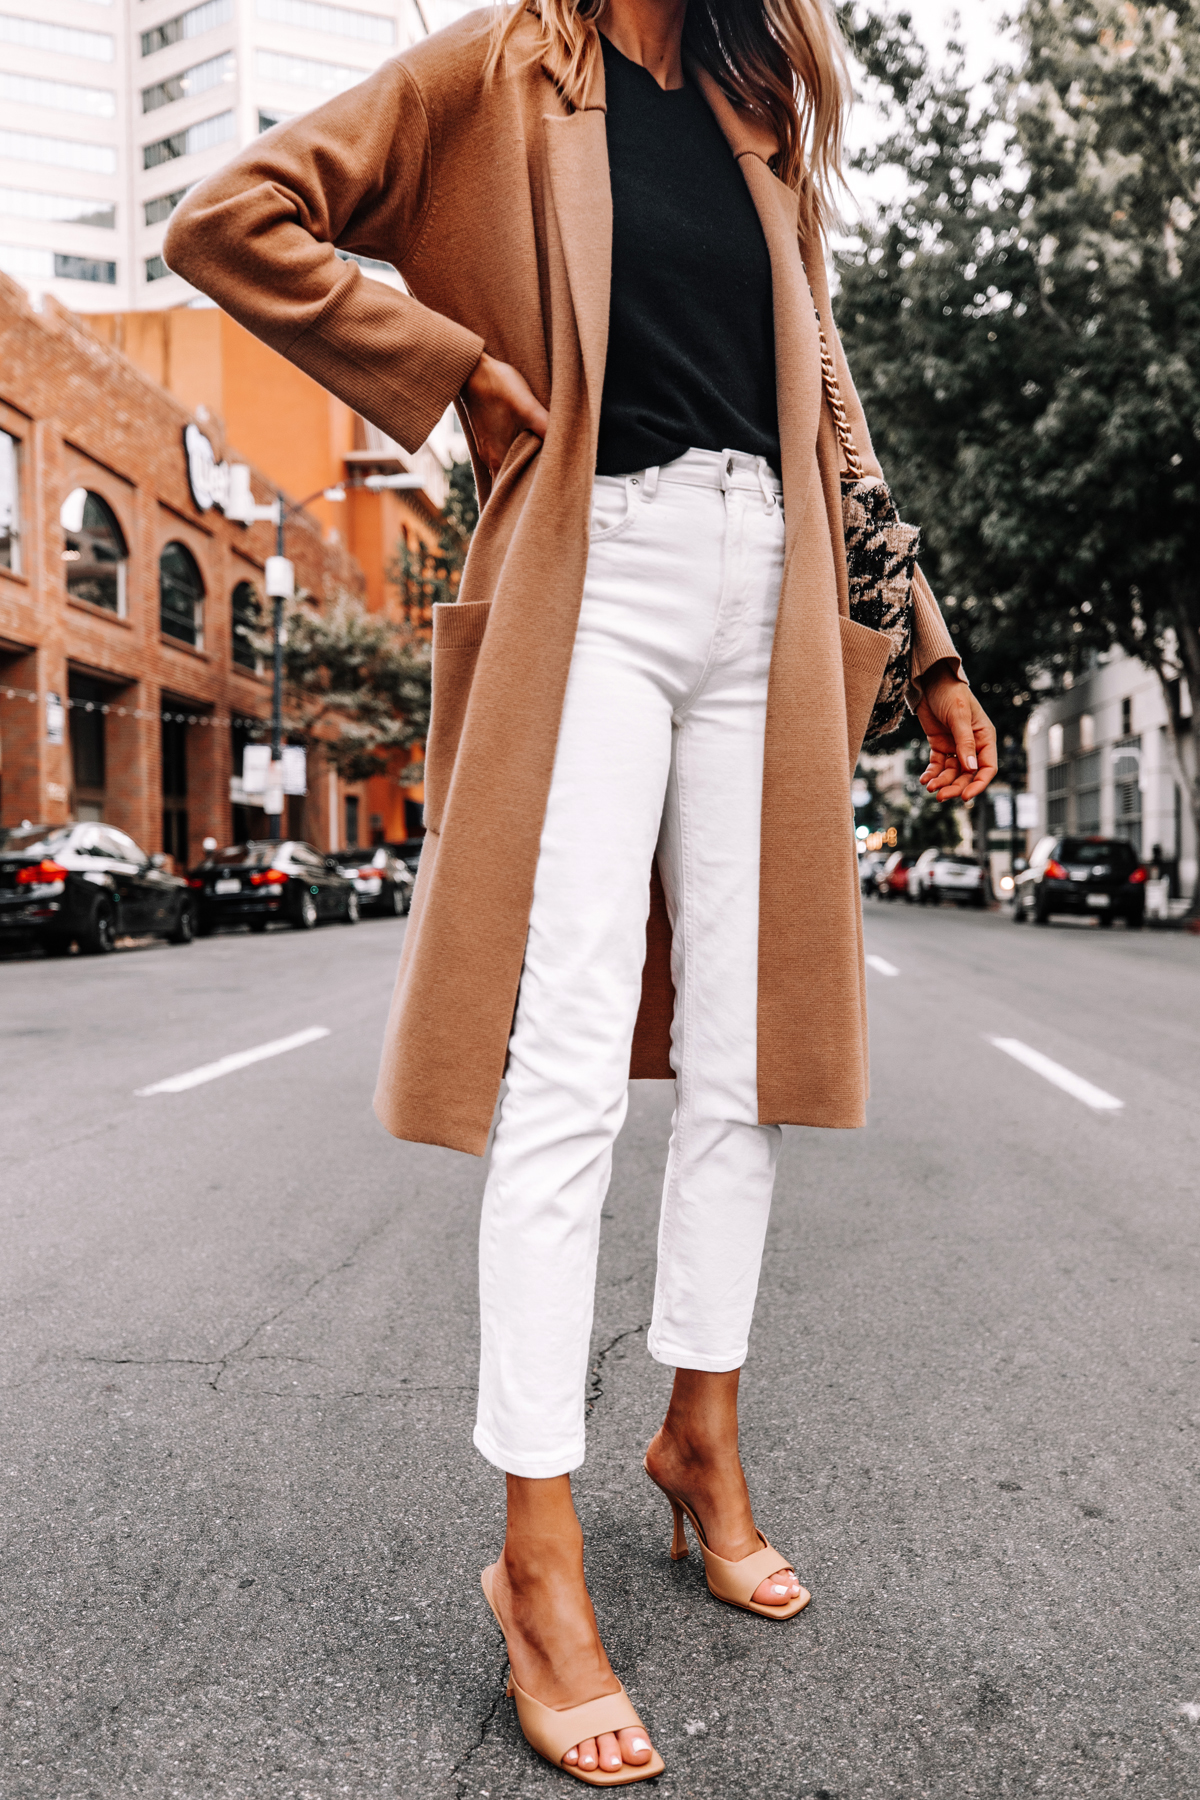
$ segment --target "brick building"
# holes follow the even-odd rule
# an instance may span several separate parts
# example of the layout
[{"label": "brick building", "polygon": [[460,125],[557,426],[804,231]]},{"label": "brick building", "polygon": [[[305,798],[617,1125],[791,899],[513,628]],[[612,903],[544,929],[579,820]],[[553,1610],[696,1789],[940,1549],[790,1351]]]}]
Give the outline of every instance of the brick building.
[{"label": "brick building", "polygon": [[[270,684],[239,624],[248,620],[274,540],[271,525],[243,526],[199,505],[190,484],[183,432],[201,418],[49,298],[36,313],[21,288],[0,275],[0,823],[103,816],[151,852],[162,848],[182,861],[209,834],[226,841],[264,823],[237,807],[235,779],[250,723],[270,716]],[[304,513],[289,524],[287,548],[301,584],[318,595],[339,589],[366,598],[367,583],[360,565],[319,521]],[[339,818],[314,770],[308,798],[290,801],[289,831],[326,846]],[[220,419],[200,419],[218,462],[229,453]],[[270,500],[273,488],[255,469],[251,480],[258,502]]]}]

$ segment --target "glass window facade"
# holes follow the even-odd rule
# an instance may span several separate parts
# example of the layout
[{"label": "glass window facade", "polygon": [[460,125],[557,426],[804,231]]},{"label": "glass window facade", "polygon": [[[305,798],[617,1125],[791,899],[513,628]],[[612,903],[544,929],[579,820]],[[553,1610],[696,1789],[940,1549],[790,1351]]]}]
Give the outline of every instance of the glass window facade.
[{"label": "glass window facade", "polygon": [[72,223],[107,229],[116,228],[115,205],[95,199],[0,187],[0,214],[63,223]]},{"label": "glass window facade", "polygon": [[72,56],[107,62],[114,61],[114,39],[110,34],[94,32],[27,18],[0,13],[0,42]]},{"label": "glass window facade", "polygon": [[115,285],[117,278],[117,264],[113,260],[89,258],[71,254],[53,253],[53,271],[55,279],[69,279],[111,285]]},{"label": "glass window facade", "polygon": [[235,80],[236,60],[233,52],[226,52],[197,64],[143,90],[141,96],[142,112],[146,113],[181,99],[191,97],[225,83],[231,83]]},{"label": "glass window facade", "polygon": [[141,34],[141,55],[146,57],[174,43],[196,37],[231,20],[233,15],[233,0],[206,0],[205,4],[199,5],[169,19]]},{"label": "glass window facade", "polygon": [[0,157],[103,174],[116,173],[116,150],[109,146],[62,139],[31,133],[0,129]]},{"label": "glass window facade", "polygon": [[68,595],[123,617],[125,609],[125,575],[129,552],[114,512],[101,495],[79,487],[67,496],[60,513],[64,546],[62,553]]},{"label": "glass window facade", "polygon": [[16,573],[21,569],[20,543],[21,525],[20,461],[21,455],[20,440],[0,429],[0,567]]},{"label": "glass window facade", "polygon": [[259,660],[254,640],[262,628],[261,604],[257,590],[250,581],[238,582],[233,591],[231,604],[232,620],[232,659],[235,665],[250,670],[258,669]]},{"label": "glass window facade", "polygon": [[148,227],[163,222],[170,217],[176,208],[191,188],[186,186],[171,193],[155,198],[144,203],[144,222]]},{"label": "glass window facade", "polygon": [[294,114],[274,109],[267,111],[260,108],[258,112],[258,132],[262,133],[295,116]]},{"label": "glass window facade", "polygon": [[159,564],[160,588],[160,627],[164,635],[198,648],[202,645],[202,626],[204,587],[199,568],[190,550],[182,543],[176,541],[167,544],[161,554]]},{"label": "glass window facade", "polygon": [[273,51],[259,50],[256,54],[256,72],[260,80],[316,89],[324,92],[339,93],[355,85],[366,78],[368,70],[338,65]]},{"label": "glass window facade", "polygon": [[43,79],[0,71],[0,99],[18,104],[48,108],[109,119],[115,116],[115,94],[109,90]]},{"label": "glass window facade", "polygon": [[146,281],[151,282],[168,277],[172,272],[161,256],[156,254],[145,259],[144,268]]},{"label": "glass window facade", "polygon": [[176,133],[143,147],[143,169],[149,169],[187,155],[194,154],[230,139],[234,136],[235,116],[231,110],[200,122],[186,130]]},{"label": "glass window facade", "polygon": [[395,41],[395,25],[392,19],[354,9],[316,3],[312,0],[256,0],[256,15],[263,20],[383,45],[392,45]]}]

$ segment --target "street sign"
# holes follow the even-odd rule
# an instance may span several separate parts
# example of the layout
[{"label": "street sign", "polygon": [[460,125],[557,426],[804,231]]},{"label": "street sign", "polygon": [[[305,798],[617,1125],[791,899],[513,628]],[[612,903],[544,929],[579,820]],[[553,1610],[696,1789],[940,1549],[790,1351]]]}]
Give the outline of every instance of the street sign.
[{"label": "street sign", "polygon": [[262,796],[268,787],[271,761],[270,745],[265,744],[252,744],[246,746],[243,752],[242,786],[247,795]]},{"label": "street sign", "polygon": [[306,752],[302,746],[286,745],[282,747],[282,786],[284,794],[300,796],[307,794],[306,773]]}]

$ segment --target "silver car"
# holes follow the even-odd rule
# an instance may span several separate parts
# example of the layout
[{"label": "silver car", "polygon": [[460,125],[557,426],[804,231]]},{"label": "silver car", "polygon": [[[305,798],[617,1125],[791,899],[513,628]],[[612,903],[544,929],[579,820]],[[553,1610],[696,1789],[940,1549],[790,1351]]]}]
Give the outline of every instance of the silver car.
[{"label": "silver car", "polygon": [[986,874],[979,858],[957,852],[941,852],[925,871],[920,897],[921,903],[938,904],[943,900],[952,900],[961,905],[970,905],[981,909],[988,903]]}]

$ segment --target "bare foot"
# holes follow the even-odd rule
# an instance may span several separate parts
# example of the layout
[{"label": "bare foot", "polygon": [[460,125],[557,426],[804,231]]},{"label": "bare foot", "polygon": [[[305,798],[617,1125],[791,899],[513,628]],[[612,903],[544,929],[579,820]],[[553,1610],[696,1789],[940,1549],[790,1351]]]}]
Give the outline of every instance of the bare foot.
[{"label": "bare foot", "polygon": [[[584,1576],[581,1532],[571,1504],[568,1477],[536,1482],[509,1476],[509,1530],[504,1549],[493,1569],[492,1595],[504,1629],[514,1682],[542,1704],[561,1711],[619,1691],[620,1686],[602,1646]],[[638,1768],[651,1760],[652,1746],[644,1729],[631,1728],[585,1740],[565,1753],[564,1765],[614,1774],[625,1763]],[[538,1513],[545,1513],[546,1490],[559,1481],[564,1485],[568,1516],[535,1521],[553,1528],[547,1533],[529,1531],[530,1518],[516,1521],[527,1528],[514,1530],[514,1485],[543,1492],[534,1496]]]},{"label": "bare foot", "polygon": [[[686,1500],[702,1526],[709,1549],[728,1561],[738,1561],[761,1550],[738,1448],[736,1403],[738,1371],[716,1374],[681,1369],[676,1371],[675,1386],[666,1420],[649,1446],[645,1460],[652,1477],[663,1487]],[[751,1598],[759,1605],[784,1607],[803,1592],[794,1570],[786,1565],[761,1582]]]}]

